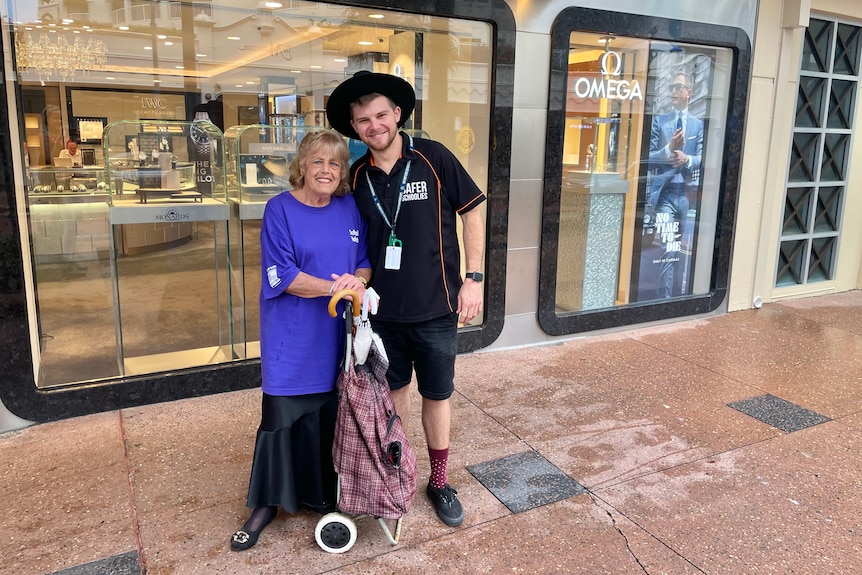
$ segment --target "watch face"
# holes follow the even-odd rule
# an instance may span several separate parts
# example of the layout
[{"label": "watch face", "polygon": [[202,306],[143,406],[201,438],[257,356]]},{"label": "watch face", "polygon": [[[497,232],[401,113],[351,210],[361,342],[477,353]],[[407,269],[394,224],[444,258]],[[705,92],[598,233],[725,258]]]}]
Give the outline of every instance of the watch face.
[{"label": "watch face", "polygon": [[466,277],[472,279],[477,282],[482,282],[483,280],[483,274],[479,272],[471,272],[466,274]]},{"label": "watch face", "polygon": [[208,142],[209,138],[207,132],[198,126],[193,124],[190,128],[190,135],[193,141],[198,144],[204,144]]}]

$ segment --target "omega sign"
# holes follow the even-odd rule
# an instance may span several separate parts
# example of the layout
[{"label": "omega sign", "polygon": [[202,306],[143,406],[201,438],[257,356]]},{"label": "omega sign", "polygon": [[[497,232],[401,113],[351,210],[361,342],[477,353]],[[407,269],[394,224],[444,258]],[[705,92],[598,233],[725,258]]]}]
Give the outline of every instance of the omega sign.
[{"label": "omega sign", "polygon": [[622,71],[623,62],[622,57],[618,52],[608,51],[603,54],[599,61],[602,75],[600,78],[579,77],[574,80],[571,89],[578,98],[600,98],[626,100],[643,100],[641,88],[637,80],[630,81],[618,78]]}]

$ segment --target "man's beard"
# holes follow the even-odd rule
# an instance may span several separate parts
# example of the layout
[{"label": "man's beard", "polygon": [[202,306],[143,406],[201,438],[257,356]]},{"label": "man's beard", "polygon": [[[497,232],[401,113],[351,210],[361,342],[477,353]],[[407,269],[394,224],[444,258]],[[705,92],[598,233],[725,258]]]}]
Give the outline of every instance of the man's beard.
[{"label": "man's beard", "polygon": [[387,132],[387,137],[383,144],[380,144],[380,140],[375,138],[370,140],[366,144],[371,150],[376,151],[384,151],[390,147],[393,143],[398,134],[397,130],[393,131]]}]

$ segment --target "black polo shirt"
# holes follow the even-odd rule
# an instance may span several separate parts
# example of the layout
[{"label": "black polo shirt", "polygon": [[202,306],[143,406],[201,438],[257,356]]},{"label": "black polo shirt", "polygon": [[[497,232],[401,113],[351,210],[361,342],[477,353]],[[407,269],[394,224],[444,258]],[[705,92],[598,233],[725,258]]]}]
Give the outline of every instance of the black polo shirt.
[{"label": "black polo shirt", "polygon": [[[432,140],[413,138],[411,149],[409,136],[402,132],[403,147],[401,156],[389,174],[374,165],[370,151],[351,166],[351,182],[359,210],[368,224],[368,253],[373,272],[370,284],[381,297],[376,319],[403,323],[424,321],[440,317],[457,310],[457,298],[462,282],[460,272],[460,251],[456,225],[456,214],[464,214],[487,199],[459,161],[444,145]],[[368,183],[369,178],[390,223],[394,220],[396,237],[403,243],[400,270],[384,269],[386,247],[389,243],[390,229],[375,204]],[[399,190],[409,163],[409,168],[397,220],[395,216]]]}]

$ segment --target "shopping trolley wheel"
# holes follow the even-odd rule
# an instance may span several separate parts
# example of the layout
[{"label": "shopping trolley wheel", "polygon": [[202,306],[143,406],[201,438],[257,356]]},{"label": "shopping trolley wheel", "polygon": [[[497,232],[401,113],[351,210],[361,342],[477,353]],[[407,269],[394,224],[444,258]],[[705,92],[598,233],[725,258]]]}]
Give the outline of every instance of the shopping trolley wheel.
[{"label": "shopping trolley wheel", "polygon": [[355,543],[357,536],[357,530],[354,521],[348,517],[340,513],[329,513],[320,519],[315,530],[315,538],[319,546],[326,552],[335,554],[347,552]]}]

